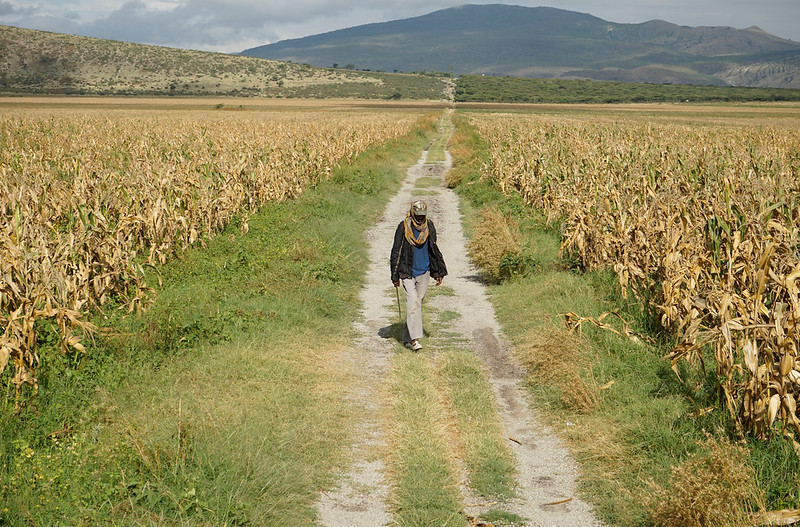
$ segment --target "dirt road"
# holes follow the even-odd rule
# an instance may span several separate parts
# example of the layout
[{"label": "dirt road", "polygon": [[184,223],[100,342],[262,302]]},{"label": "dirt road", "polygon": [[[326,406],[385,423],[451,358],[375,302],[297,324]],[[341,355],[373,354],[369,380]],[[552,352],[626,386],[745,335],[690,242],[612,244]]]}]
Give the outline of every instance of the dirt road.
[{"label": "dirt road", "polygon": [[[441,248],[450,272],[444,282],[455,294],[432,296],[425,304],[439,312],[455,312],[460,315],[452,318],[448,332],[458,334],[461,341],[484,362],[500,413],[499,417],[516,459],[518,474],[517,498],[502,505],[503,509],[527,519],[530,526],[582,527],[600,525],[587,505],[575,493],[576,466],[565,447],[537,419],[521,386],[522,371],[514,362],[509,344],[505,341],[482,282],[467,257],[457,195],[444,186],[444,176],[451,166],[449,153],[445,163],[427,163],[427,150],[417,164],[409,168],[403,186],[390,201],[380,222],[369,231],[370,263],[363,291],[363,320],[357,324],[358,342],[348,359],[360,374],[352,397],[362,413],[361,428],[356,435],[360,440],[353,448],[353,462],[348,473],[343,475],[339,489],[321,496],[318,509],[321,524],[330,527],[373,527],[391,524],[392,518],[389,503],[391,484],[387,475],[382,453],[386,443],[379,416],[384,415],[381,386],[385,381],[392,354],[411,352],[402,348],[390,329],[398,320],[398,307],[389,278],[388,258],[395,229],[415,198],[428,201],[429,218],[435,222]],[[488,508],[479,497],[473,496],[466,484],[461,484],[465,515],[475,519]],[[424,352],[435,360],[437,343],[428,339]],[[448,133],[449,121],[445,121],[441,133]]]}]

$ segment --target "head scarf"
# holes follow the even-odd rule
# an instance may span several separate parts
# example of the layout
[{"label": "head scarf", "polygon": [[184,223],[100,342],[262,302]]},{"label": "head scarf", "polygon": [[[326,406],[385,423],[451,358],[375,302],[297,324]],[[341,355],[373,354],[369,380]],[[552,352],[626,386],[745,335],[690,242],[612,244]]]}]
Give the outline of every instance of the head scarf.
[{"label": "head scarf", "polygon": [[[427,240],[429,232],[426,214],[420,222],[414,212],[426,212],[427,207],[424,202],[418,201],[412,204],[411,209],[404,220],[405,232],[405,239],[411,244],[416,247],[422,247]],[[419,233],[417,235],[413,234],[415,230]]]}]

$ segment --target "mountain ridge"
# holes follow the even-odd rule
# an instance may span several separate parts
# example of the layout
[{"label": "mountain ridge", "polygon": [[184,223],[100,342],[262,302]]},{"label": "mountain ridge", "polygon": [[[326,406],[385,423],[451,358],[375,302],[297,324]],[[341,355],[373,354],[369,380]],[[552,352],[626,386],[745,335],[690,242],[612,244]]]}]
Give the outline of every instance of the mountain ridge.
[{"label": "mountain ridge", "polygon": [[382,71],[452,71],[456,74],[479,74],[533,77],[578,78],[643,82],[800,88],[800,44],[770,34],[756,27],[737,29],[725,26],[681,26],[659,19],[636,24],[624,24],[606,21],[593,15],[549,7],[525,7],[500,4],[480,5],[468,4],[406,19],[362,25],[242,50],[241,55],[308,64],[319,67],[348,65],[354,68]]}]

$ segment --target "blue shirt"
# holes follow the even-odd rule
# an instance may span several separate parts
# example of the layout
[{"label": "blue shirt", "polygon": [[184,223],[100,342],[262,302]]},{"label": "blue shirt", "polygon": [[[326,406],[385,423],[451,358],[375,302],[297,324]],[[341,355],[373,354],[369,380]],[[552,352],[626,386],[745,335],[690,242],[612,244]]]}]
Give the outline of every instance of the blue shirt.
[{"label": "blue shirt", "polygon": [[[430,259],[428,251],[428,242],[427,239],[421,247],[412,246],[413,250],[412,276],[417,277],[430,270]],[[416,237],[419,233],[414,229],[412,229]]]}]

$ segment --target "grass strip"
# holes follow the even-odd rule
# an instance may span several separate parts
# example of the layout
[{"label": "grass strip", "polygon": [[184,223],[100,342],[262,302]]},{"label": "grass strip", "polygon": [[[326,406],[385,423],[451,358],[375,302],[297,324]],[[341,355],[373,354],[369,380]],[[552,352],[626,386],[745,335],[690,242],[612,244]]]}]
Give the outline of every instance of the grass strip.
[{"label": "grass strip", "polygon": [[446,160],[446,148],[453,130],[452,121],[445,116],[442,116],[438,124],[439,132],[429,147],[426,162],[429,163],[444,163]]},{"label": "grass strip", "polygon": [[466,521],[454,475],[442,417],[445,413],[436,388],[437,380],[425,354],[402,353],[395,356],[392,361],[390,379],[390,403],[393,432],[391,443],[391,468],[393,479],[393,489],[392,498],[396,524],[400,526],[465,526]]},{"label": "grass strip", "polygon": [[528,522],[522,517],[516,514],[494,509],[481,515],[480,520],[496,527],[505,526],[514,527],[521,526],[519,527],[527,526]]},{"label": "grass strip", "polygon": [[269,205],[250,217],[248,235],[241,236],[237,225],[158,270],[163,283],[146,313],[124,317],[112,308],[95,318],[104,327],[86,356],[51,355],[62,362],[41,369],[40,394],[21,415],[13,415],[8,398],[0,414],[0,525],[79,525],[102,524],[201,525],[307,525],[314,522],[314,504],[320,491],[332,484],[332,476],[343,463],[354,425],[346,399],[347,373],[335,358],[345,352],[367,258],[362,233],[381,215],[388,194],[394,193],[434,131],[436,114],[422,121],[417,130],[405,138],[371,148],[354,163],[337,168],[328,179],[291,202]]},{"label": "grass strip", "polygon": [[440,358],[439,372],[448,391],[450,406],[454,415],[463,445],[463,454],[469,477],[469,484],[479,494],[487,498],[502,500],[513,497],[516,473],[513,456],[509,448],[497,415],[497,407],[491,386],[481,362],[473,353],[463,350],[455,350],[443,353]]}]

